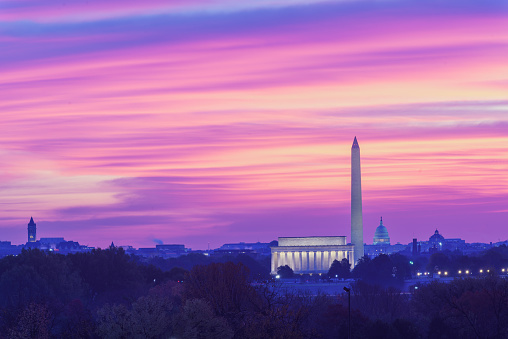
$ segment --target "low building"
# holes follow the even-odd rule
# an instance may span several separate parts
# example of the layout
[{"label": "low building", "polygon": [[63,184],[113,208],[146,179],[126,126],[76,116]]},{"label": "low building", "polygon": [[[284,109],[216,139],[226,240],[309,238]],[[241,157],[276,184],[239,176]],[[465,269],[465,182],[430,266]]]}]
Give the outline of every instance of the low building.
[{"label": "low building", "polygon": [[16,255],[20,253],[22,248],[21,246],[12,245],[10,241],[0,241],[0,258],[1,258],[8,255]]},{"label": "low building", "polygon": [[404,244],[396,243],[398,244],[386,245],[364,245],[364,251],[365,255],[371,258],[373,258],[381,254],[386,254],[388,255],[401,252],[404,251],[410,251],[411,244]]},{"label": "low building", "polygon": [[94,247],[90,247],[85,245],[81,245],[77,242],[73,241],[64,241],[57,244],[55,249],[54,250],[61,254],[69,254],[87,252],[93,251]]},{"label": "low building", "polygon": [[185,245],[179,244],[160,244],[153,248],[139,248],[134,254],[145,257],[161,257],[166,259],[169,258],[175,258],[189,253],[191,249],[185,248]]},{"label": "low building", "polygon": [[213,252],[226,254],[233,254],[248,253],[266,255],[270,255],[271,252],[269,243],[263,243],[259,242],[255,243],[249,243],[242,242],[236,243],[225,244]]},{"label": "low building", "polygon": [[442,251],[447,250],[453,251],[457,250],[462,251],[466,251],[469,246],[464,242],[466,241],[459,238],[446,238],[438,232],[437,228],[432,236],[429,237],[429,241],[424,242],[420,242],[422,252],[426,252],[433,253]]},{"label": "low building", "polygon": [[40,243],[40,247],[38,247],[42,250],[55,250],[60,243],[62,243],[66,242],[64,238],[62,237],[54,237],[52,238],[40,238],[39,243]]}]

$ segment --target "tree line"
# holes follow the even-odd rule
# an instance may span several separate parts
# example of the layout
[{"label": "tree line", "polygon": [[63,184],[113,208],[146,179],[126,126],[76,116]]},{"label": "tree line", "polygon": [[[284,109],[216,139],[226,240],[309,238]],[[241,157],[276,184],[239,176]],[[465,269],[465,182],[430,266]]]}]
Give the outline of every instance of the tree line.
[{"label": "tree line", "polygon": [[[189,269],[173,267],[163,270],[126,254],[121,248],[112,248],[64,256],[35,250],[24,251],[19,255],[0,259],[0,338],[348,338],[348,299],[345,293],[311,295],[305,292],[293,292],[276,282],[261,282],[253,277],[248,265],[236,257],[236,262],[217,260],[195,265]],[[400,280],[407,273],[404,268],[393,271],[394,263],[405,265],[406,257],[387,256],[366,259],[348,274],[361,275],[382,282],[386,280],[389,284],[372,284],[360,278],[351,284],[352,338],[508,338],[508,283],[504,278],[494,275],[457,279],[447,284],[435,282],[422,286],[412,294],[404,294],[392,283]],[[346,274],[346,262],[337,262],[336,268]],[[376,265],[382,273],[372,273]],[[364,264],[364,269],[354,272]]]}]

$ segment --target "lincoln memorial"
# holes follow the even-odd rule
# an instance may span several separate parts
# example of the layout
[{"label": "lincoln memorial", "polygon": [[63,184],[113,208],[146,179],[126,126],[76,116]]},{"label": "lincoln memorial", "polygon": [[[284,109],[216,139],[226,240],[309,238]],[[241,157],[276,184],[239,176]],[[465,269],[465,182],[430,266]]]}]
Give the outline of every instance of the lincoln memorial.
[{"label": "lincoln memorial", "polygon": [[321,237],[318,236],[314,237],[278,237],[278,246],[271,248],[271,274],[276,275],[278,267],[287,265],[293,270],[295,274],[314,273],[327,273],[334,260],[340,261],[346,257],[354,268],[353,253],[355,245],[346,245],[346,236],[325,236]]}]

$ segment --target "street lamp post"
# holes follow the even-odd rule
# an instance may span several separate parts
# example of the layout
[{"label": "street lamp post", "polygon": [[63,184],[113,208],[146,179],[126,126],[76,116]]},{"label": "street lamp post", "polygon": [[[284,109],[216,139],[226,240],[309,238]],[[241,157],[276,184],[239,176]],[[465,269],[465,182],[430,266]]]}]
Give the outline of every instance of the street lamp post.
[{"label": "street lamp post", "polygon": [[351,307],[350,292],[350,288],[344,287],[343,286],[344,291],[348,293],[348,339],[351,339]]}]

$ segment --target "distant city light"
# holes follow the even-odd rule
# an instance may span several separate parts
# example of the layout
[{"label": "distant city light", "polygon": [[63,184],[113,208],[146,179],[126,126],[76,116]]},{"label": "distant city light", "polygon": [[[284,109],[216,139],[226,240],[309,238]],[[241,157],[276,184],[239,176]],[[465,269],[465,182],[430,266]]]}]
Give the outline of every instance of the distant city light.
[{"label": "distant city light", "polygon": [[459,269],[458,274],[461,274],[463,272],[460,270]]}]

